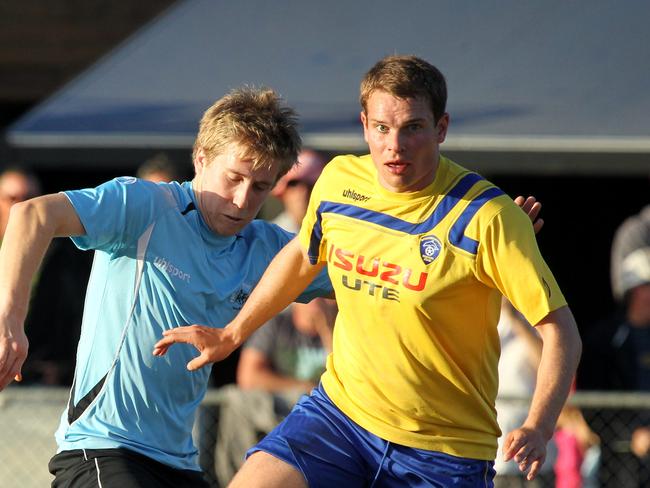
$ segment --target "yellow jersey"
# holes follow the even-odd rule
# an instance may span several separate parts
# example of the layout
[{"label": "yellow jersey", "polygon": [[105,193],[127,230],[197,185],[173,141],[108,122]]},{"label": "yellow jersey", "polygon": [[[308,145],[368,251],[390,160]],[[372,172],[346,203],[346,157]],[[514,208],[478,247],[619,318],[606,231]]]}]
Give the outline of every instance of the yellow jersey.
[{"label": "yellow jersey", "polygon": [[329,163],[316,184],[298,237],[313,264],[326,261],[340,311],[334,329],[333,348],[321,383],[336,406],[353,421],[383,439],[406,446],[437,451],[468,458],[492,460],[495,456],[499,432],[495,408],[498,378],[499,339],[497,331],[501,294],[505,295],[531,324],[536,324],[550,312],[566,304],[560,289],[540,254],[529,218],[505,193],[478,175],[441,156],[434,181],[420,192],[390,193],[379,184],[376,170],[369,155],[359,157],[350,155],[337,157]]}]

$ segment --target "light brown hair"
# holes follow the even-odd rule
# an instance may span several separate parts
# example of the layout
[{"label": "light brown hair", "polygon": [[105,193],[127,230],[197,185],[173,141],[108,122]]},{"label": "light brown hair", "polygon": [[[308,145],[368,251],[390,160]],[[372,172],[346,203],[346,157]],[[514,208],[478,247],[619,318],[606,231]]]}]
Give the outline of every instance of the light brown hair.
[{"label": "light brown hair", "polygon": [[194,160],[199,149],[203,149],[208,161],[212,161],[216,155],[220,154],[232,143],[237,143],[243,151],[242,157],[253,159],[253,169],[269,168],[276,162],[280,164],[279,179],[296,163],[301,146],[301,140],[297,127],[297,116],[294,110],[283,104],[281,98],[272,90],[267,88],[257,89],[249,87],[241,87],[233,90],[213,104],[202,116],[198,133],[194,144],[193,155]]},{"label": "light brown hair", "polygon": [[446,82],[443,75],[436,67],[416,56],[387,56],[376,63],[365,75],[361,83],[360,92],[360,102],[364,112],[367,112],[367,102],[372,93],[377,90],[382,90],[400,99],[415,98],[422,98],[430,104],[436,124],[446,111],[447,91]]}]

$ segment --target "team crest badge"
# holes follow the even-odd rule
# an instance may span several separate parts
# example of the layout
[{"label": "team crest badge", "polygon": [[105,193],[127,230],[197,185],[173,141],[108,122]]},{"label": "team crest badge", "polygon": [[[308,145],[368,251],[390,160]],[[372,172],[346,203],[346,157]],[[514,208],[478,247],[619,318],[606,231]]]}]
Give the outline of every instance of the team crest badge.
[{"label": "team crest badge", "polygon": [[420,242],[420,252],[423,262],[427,265],[434,261],[441,251],[442,245],[440,241],[435,235],[431,235],[421,237]]},{"label": "team crest badge", "polygon": [[241,310],[244,304],[252,291],[253,287],[254,286],[246,283],[243,283],[240,289],[234,292],[229,298],[231,304],[233,309],[237,310]]}]

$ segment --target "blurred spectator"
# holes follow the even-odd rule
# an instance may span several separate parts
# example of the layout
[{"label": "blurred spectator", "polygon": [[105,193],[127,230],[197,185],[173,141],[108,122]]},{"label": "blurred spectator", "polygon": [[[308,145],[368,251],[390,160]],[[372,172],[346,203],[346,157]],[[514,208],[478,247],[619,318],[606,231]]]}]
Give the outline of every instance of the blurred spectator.
[{"label": "blurred spectator", "polygon": [[630,217],[623,222],[616,231],[613,241],[611,256],[611,275],[612,289],[615,299],[619,302],[623,302],[625,291],[624,276],[621,269],[623,260],[632,252],[638,249],[650,246],[650,205],[648,205],[636,215]]},{"label": "blurred spectator", "polygon": [[498,424],[504,435],[499,438],[498,453],[495,462],[496,475],[494,481],[495,488],[551,488],[555,485],[553,467],[556,456],[556,446],[552,439],[547,445],[547,458],[536,479],[530,482],[526,480],[525,474],[520,471],[515,461],[504,462],[502,453],[505,432],[509,432],[522,425],[528,416],[529,404],[523,399],[530,399],[535,389],[538,368],[541,357],[542,345],[541,338],[537,332],[509,302],[503,298],[498,329],[501,346],[501,354],[498,367],[499,375],[499,386],[496,403]]},{"label": "blurred spectator", "polygon": [[272,221],[287,230],[296,233],[299,229],[307,209],[312,188],[327,162],[321,154],[311,149],[304,149],[299,156],[299,163],[292,168],[287,174],[280,179],[272,191],[272,195],[280,199],[285,209]]},{"label": "blurred spectator", "polygon": [[[547,458],[535,481],[527,481],[524,473],[519,471],[517,463],[512,460],[508,462],[502,461],[503,435],[499,439],[498,453],[495,463],[496,476],[494,480],[494,488],[589,488],[596,475],[594,466],[597,466],[600,451],[598,436],[590,429],[578,408],[568,405],[563,408],[558,420],[556,433],[547,446]],[[523,399],[530,399],[535,389],[538,367],[541,359],[542,341],[538,333],[508,301],[503,298],[498,329],[501,345],[501,354],[499,364],[499,387],[496,404],[500,429],[504,432],[509,432],[515,427],[522,425],[527,418],[529,406]]]},{"label": "blurred spectator", "polygon": [[[316,299],[307,304],[293,304],[252,335],[242,349],[237,369],[237,387],[227,387],[220,389],[223,396],[219,412],[215,455],[209,451],[202,457],[205,462],[214,462],[216,467],[216,478],[221,486],[225,486],[243,463],[245,452],[278,424],[288,413],[301,394],[305,393],[315,386],[324,370],[327,354],[331,349],[332,329],[336,313],[336,306],[334,300]],[[281,200],[284,209],[273,221],[288,231],[297,232],[306,211],[312,189],[326,162],[320,154],[308,148],[299,154],[299,164],[279,180],[272,194]],[[210,473],[211,467],[202,464],[203,469]]]},{"label": "blurred spectator", "polygon": [[[619,312],[597,324],[585,334],[583,361],[581,368],[580,387],[585,389],[650,392],[650,206],[646,206],[638,215],[626,219],[616,232],[612,252],[612,284],[614,295],[622,306]],[[617,434],[615,438],[603,439],[603,463],[607,463],[616,475],[609,486],[650,486],[650,468],[647,458],[648,453],[646,439],[650,422],[647,411],[634,414],[635,421],[609,427]],[[620,445],[628,445],[628,450],[620,450]]]},{"label": "blurred spectator", "polygon": [[600,464],[600,438],[591,430],[579,408],[571,405],[565,405],[558,419],[554,440],[557,446],[557,459],[554,466],[556,478],[555,488],[597,488],[598,484],[598,471]]},{"label": "blurred spectator", "polygon": [[237,372],[237,385],[243,389],[258,389],[275,393],[290,390],[298,390],[305,393],[315,387],[324,370],[327,354],[331,351],[332,329],[335,316],[335,306],[328,299],[315,299],[306,304],[294,304],[286,311],[270,321],[247,341],[241,354]]},{"label": "blurred spectator", "polygon": [[10,167],[0,173],[0,242],[4,234],[9,216],[9,212],[12,205],[39,195],[41,190],[39,181],[34,174],[24,169],[17,167]]},{"label": "blurred spectator", "polygon": [[159,182],[164,182],[179,181],[180,177],[177,166],[173,163],[165,153],[159,153],[147,160],[138,168],[136,175],[139,178],[158,183]]},{"label": "blurred spectator", "polygon": [[585,349],[585,371],[589,373],[581,383],[582,388],[604,390],[617,390],[650,391],[650,244],[646,247],[633,251],[622,260],[620,268],[620,280],[624,306],[622,311],[598,324],[587,335],[586,342],[589,347]]}]

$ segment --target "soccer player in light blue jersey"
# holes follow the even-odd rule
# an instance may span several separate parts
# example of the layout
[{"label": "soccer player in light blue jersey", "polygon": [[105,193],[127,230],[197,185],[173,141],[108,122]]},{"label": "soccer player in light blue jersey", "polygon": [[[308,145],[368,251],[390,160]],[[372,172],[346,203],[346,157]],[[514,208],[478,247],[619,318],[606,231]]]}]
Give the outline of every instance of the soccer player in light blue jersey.
[{"label": "soccer player in light blue jersey", "polygon": [[[50,470],[55,476],[53,487],[207,486],[197,465],[197,452],[191,434],[195,411],[206,391],[209,370],[189,371],[183,366],[195,356],[192,346],[178,347],[163,357],[155,357],[150,352],[164,330],[193,323],[225,324],[233,319],[275,254],[293,237],[270,222],[252,221],[277,180],[295,164],[300,147],[295,115],[271,90],[238,89],[223,97],[204,113],[193,151],[195,178],[190,182],[157,184],[130,177],[117,178],[96,188],[46,195],[14,206],[0,254],[0,268],[3,278],[0,288],[0,390],[19,377],[29,344],[23,330],[31,280],[53,236],[71,236],[80,249],[96,251],[88,287],[74,381],[67,409],[63,412],[57,434],[58,452],[50,462]],[[304,302],[316,296],[330,296],[332,289],[326,274],[319,276],[300,298]]]}]

